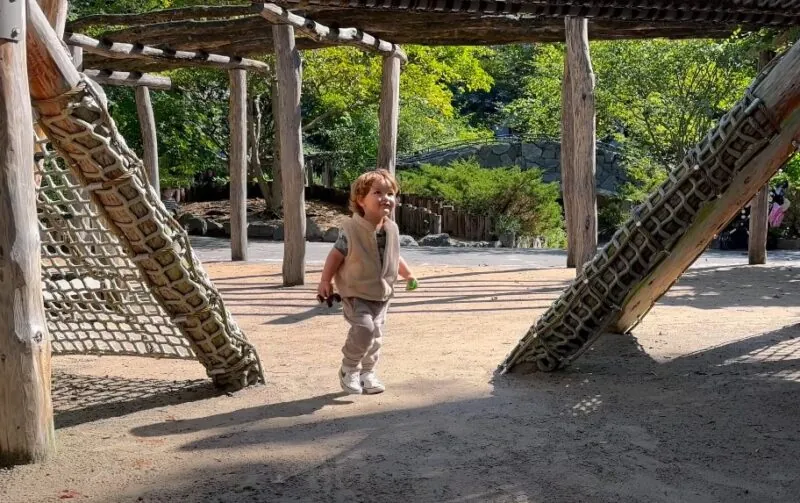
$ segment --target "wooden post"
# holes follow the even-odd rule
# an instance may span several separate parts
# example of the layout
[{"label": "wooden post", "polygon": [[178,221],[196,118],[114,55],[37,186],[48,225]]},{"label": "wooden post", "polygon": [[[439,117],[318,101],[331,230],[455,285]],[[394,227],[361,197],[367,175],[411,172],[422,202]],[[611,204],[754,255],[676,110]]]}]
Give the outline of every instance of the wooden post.
[{"label": "wooden post", "polygon": [[69,46],[75,68],[79,71],[83,71],[83,48],[76,46]]},{"label": "wooden post", "polygon": [[280,160],[280,125],[278,107],[277,77],[272,81],[271,90],[271,106],[275,139],[273,143],[273,154],[271,195],[270,202],[273,213],[277,214],[281,214],[283,204],[282,191],[282,178]]},{"label": "wooden post", "polygon": [[[748,240],[748,256],[750,265],[765,264],[767,260],[767,250],[766,250],[768,230],[769,198],[769,183],[767,183],[756,195],[751,201],[750,208],[749,233]],[[758,64],[759,70],[763,69],[772,59],[775,54],[771,51],[761,51],[759,54],[759,60]]]},{"label": "wooden post", "polygon": [[294,29],[287,25],[272,25],[273,37],[276,56],[276,63],[278,110],[275,120],[279,132],[280,154],[280,168],[282,177],[284,232],[283,285],[288,286],[304,284],[305,266],[305,239],[306,229],[304,183],[304,162],[302,141],[300,101],[302,72],[300,54],[295,44]]},{"label": "wooden post", "polygon": [[567,194],[571,193],[574,182],[572,176],[574,169],[574,159],[572,154],[574,142],[572,92],[572,81],[569,69],[568,55],[565,52],[564,67],[564,73],[562,85],[561,137],[560,150],[562,199],[564,210],[567,239],[567,268],[576,268],[575,251],[575,238],[571,226],[572,219],[570,214],[574,207],[573,201],[568,200]]},{"label": "wooden post", "polygon": [[379,142],[377,167],[387,170],[394,174],[396,162],[397,133],[399,116],[399,93],[401,58],[398,54],[394,53],[383,57],[383,64],[379,116]]},{"label": "wooden post", "polygon": [[229,165],[231,216],[231,260],[236,261],[247,260],[247,161],[247,123],[246,119],[247,107],[247,100],[246,71],[241,69],[229,70],[230,84],[230,106],[229,110],[230,140]]},{"label": "wooden post", "polygon": [[155,121],[150,95],[149,88],[145,86],[135,87],[135,96],[137,113],[140,125],[143,143],[143,162],[150,184],[160,199],[160,185],[158,155],[157,133]]},{"label": "wooden post", "polygon": [[55,451],[53,416],[50,392],[50,345],[43,307],[40,256],[40,242],[35,204],[34,172],[31,168],[34,149],[29,87],[27,76],[25,7],[18,18],[16,42],[0,39],[0,146],[0,227],[0,466],[42,461]]},{"label": "wooden post", "polygon": [[574,248],[575,265],[579,274],[584,263],[590,260],[596,252],[597,244],[597,216],[595,188],[595,116],[594,79],[589,52],[587,18],[565,17],[566,41],[566,54],[571,92],[569,97],[572,107],[572,141],[567,147],[572,158],[571,162],[564,163],[564,167],[570,170],[564,185],[564,202],[567,207],[572,206],[568,214],[568,235]]}]

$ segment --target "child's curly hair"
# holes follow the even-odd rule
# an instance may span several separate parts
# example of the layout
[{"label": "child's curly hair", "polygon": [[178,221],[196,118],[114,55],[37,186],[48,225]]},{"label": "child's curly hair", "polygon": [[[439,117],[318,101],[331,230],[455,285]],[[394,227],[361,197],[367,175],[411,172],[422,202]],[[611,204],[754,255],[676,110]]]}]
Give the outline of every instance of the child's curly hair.
[{"label": "child's curly hair", "polygon": [[358,203],[359,199],[366,197],[369,193],[375,181],[384,180],[391,186],[396,195],[400,193],[398,182],[392,173],[385,169],[378,169],[361,174],[351,185],[351,189],[349,201],[349,207],[350,211],[363,217],[365,212]]}]

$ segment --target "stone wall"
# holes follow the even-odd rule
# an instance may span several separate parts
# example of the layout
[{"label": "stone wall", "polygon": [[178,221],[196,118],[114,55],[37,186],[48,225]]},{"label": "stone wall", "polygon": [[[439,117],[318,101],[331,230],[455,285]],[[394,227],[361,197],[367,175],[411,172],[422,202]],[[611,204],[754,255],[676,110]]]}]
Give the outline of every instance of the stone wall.
[{"label": "stone wall", "polygon": [[[457,160],[476,159],[482,167],[491,168],[517,166],[523,169],[537,167],[543,171],[543,181],[548,182],[560,181],[560,142],[543,140],[530,143],[501,143],[486,145],[464,145],[449,149],[431,152],[398,160],[398,168],[406,168],[417,167],[421,164],[429,164],[445,166]],[[614,195],[627,180],[620,153],[603,144],[597,144],[596,175],[598,195]]]}]

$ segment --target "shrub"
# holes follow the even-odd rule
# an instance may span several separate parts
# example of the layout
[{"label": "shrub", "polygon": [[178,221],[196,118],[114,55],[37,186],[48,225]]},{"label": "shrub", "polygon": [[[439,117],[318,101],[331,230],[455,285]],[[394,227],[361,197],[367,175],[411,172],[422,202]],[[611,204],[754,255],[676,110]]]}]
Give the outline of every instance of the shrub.
[{"label": "shrub", "polygon": [[447,167],[424,165],[418,170],[401,172],[401,186],[403,192],[424,196],[440,198],[450,204],[472,213],[492,216],[495,223],[495,232],[514,232],[519,235],[544,238],[548,247],[563,247],[566,242],[561,209],[557,201],[559,194],[558,183],[543,183],[541,171],[537,169],[522,170],[517,167],[484,169],[474,160],[456,161]]}]

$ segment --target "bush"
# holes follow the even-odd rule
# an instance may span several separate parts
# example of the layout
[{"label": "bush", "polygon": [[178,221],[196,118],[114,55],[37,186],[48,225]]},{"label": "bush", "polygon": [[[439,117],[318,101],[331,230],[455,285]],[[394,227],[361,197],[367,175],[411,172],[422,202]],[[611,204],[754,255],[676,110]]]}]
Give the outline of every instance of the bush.
[{"label": "bush", "polygon": [[544,238],[548,247],[563,247],[566,243],[564,227],[560,206],[557,201],[559,194],[558,183],[543,183],[541,172],[536,169],[522,170],[516,167],[485,169],[473,160],[455,162],[447,167],[424,165],[418,170],[401,172],[402,192],[424,196],[439,198],[457,207],[475,214],[490,215],[495,223],[497,233],[512,232],[524,236]]}]

